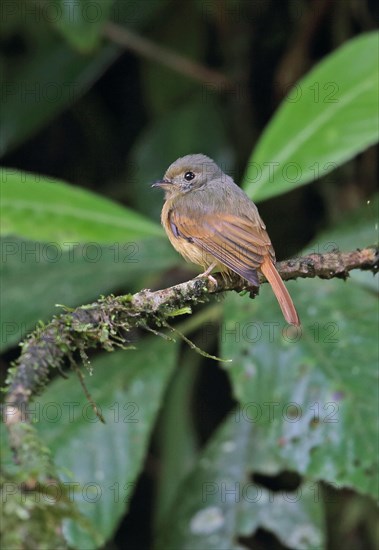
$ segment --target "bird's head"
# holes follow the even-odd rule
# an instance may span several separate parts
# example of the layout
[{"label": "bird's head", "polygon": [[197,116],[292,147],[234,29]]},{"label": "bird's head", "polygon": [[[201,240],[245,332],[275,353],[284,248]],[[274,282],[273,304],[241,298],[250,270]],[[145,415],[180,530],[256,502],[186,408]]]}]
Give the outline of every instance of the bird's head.
[{"label": "bird's head", "polygon": [[195,189],[201,188],[214,179],[218,177],[222,176],[222,171],[212,159],[202,154],[186,155],[178,159],[169,166],[162,180],[159,180],[153,183],[152,187],[158,187],[164,189],[166,199],[185,194]]}]

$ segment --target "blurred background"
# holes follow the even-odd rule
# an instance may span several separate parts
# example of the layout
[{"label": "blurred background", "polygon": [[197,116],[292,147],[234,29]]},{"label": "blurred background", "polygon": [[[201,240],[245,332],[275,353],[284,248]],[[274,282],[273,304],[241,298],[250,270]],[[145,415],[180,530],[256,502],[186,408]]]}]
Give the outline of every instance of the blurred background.
[{"label": "blurred background", "polygon": [[[4,166],[49,176],[86,188],[124,204],[158,223],[163,197],[149,187],[178,156],[202,152],[212,158],[240,183],[252,150],[270,119],[293,85],[320,60],[354,36],[377,28],[379,4],[374,0],[157,0],[85,2],[74,3],[12,0],[2,2],[0,47],[1,89],[2,101],[1,162]],[[280,260],[299,253],[320,231],[338,222],[373,195],[377,178],[378,150],[372,147],[319,180],[258,205]],[[330,502],[327,507],[328,546],[354,549],[374,547],[376,517],[370,501],[348,490],[334,493],[329,486]],[[191,404],[200,448],[234,404],[226,373],[210,361],[198,357]],[[128,514],[106,548],[148,548],[152,535],[152,503],[157,482],[159,455],[156,443],[158,430],[153,438]],[[172,253],[168,263],[146,277],[141,272],[129,281],[119,265],[116,278],[105,286],[101,282],[102,273],[85,295],[73,296],[70,284],[55,279],[61,295],[52,297],[49,311],[43,313],[48,318],[55,302],[76,305],[110,291],[117,293],[137,290],[144,285],[160,289],[191,277],[196,272]],[[244,541],[251,548],[283,548],[275,537],[260,529],[253,539]],[[270,489],[297,486],[296,474],[285,474],[269,480],[261,479]],[[18,354],[15,340],[2,354],[3,367]],[[84,9],[87,25],[81,26],[80,19],[65,10]],[[217,328],[213,332],[214,343],[209,351],[216,352]],[[87,269],[84,284],[95,275]],[[30,328],[27,321],[22,334]],[[78,274],[74,287],[83,274]]]},{"label": "blurred background", "polygon": [[[132,207],[158,221],[162,197],[150,189],[149,183],[161,176],[172,161],[184,154],[202,152],[223,165],[224,169],[240,181],[255,143],[276,109],[293,84],[316,63],[351,37],[375,28],[378,14],[377,2],[368,0],[294,0],[279,2],[267,0],[213,0],[174,2],[163,0],[124,1],[89,4],[86,18],[100,24],[103,15],[116,23],[106,24],[97,45],[91,37],[80,39],[83,30],[72,25],[71,36],[64,27],[58,10],[42,2],[15,1],[4,3],[1,42],[1,62],[3,77],[3,132],[8,134],[2,161],[4,165],[53,176],[104,194]],[[376,151],[372,149],[326,178],[326,185],[310,185],[260,207],[268,226],[279,257],[288,256],[298,250],[324,225],[358,204],[374,188]],[[22,108],[24,116],[13,117]],[[124,41],[128,44],[127,49],[118,44]]]}]

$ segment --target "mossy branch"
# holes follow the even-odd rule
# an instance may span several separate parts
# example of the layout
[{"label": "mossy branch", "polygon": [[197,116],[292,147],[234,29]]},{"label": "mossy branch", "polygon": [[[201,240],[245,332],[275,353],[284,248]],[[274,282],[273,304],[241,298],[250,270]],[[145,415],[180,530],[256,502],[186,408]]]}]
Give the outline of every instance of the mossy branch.
[{"label": "mossy branch", "polygon": [[[73,361],[75,353],[86,358],[86,350],[97,347],[101,347],[110,351],[116,347],[127,347],[127,333],[134,328],[141,327],[149,330],[166,325],[168,319],[208,299],[209,295],[232,290],[240,291],[245,288],[244,281],[236,277],[224,278],[219,274],[215,274],[216,285],[211,279],[196,278],[184,283],[158,291],[143,290],[133,295],[110,296],[72,310],[68,309],[45,326],[40,326],[23,342],[21,354],[10,370],[7,382],[9,388],[6,398],[11,414],[5,414],[5,420],[9,428],[13,449],[19,447],[19,431],[11,428],[22,421],[21,409],[41,388],[47,380],[50,369],[55,368],[61,369],[67,361]],[[284,280],[319,277],[328,279],[334,277],[347,278],[350,271],[354,269],[368,270],[378,272],[379,250],[376,246],[363,249],[345,253],[335,252],[324,254],[314,254],[277,263],[277,269]],[[265,282],[264,276],[260,276],[261,283]]]}]

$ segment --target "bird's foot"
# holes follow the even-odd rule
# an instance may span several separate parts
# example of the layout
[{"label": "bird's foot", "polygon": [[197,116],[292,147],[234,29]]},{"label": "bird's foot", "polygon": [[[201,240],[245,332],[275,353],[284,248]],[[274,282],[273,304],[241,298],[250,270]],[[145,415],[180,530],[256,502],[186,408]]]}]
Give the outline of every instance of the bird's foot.
[{"label": "bird's foot", "polygon": [[208,267],[206,271],[198,275],[196,278],[206,278],[212,282],[216,287],[217,285],[217,280],[211,275],[211,271],[217,266],[217,263],[215,262]]}]

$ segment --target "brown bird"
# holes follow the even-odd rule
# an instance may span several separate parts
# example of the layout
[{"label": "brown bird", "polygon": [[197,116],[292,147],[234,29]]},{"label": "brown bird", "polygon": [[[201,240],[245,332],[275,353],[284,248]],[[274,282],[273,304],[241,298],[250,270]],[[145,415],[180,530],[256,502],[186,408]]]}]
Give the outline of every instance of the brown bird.
[{"label": "brown bird", "polygon": [[178,252],[188,261],[201,266],[206,270],[200,276],[209,276],[213,269],[225,272],[235,272],[254,286],[259,286],[257,270],[261,271],[271,285],[287,323],[299,326],[300,322],[297,312],[290,296],[275,266],[275,254],[264,223],[261,219],[256,206],[234,182],[232,178],[224,173],[213,160],[201,153],[180,158],[170,165],[162,180],[157,181],[151,186],[162,188],[165,192],[165,201],[162,211],[161,220],[171,243]]}]

